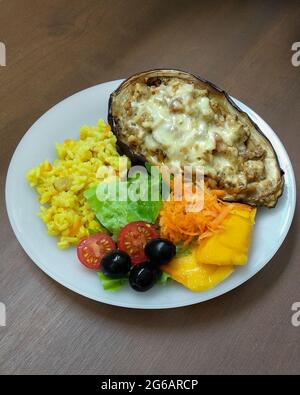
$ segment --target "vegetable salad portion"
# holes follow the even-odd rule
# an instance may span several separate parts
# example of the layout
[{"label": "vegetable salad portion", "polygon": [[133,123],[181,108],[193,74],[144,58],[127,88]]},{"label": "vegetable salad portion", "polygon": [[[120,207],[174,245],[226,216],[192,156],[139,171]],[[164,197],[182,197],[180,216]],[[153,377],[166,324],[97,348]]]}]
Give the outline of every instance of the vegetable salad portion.
[{"label": "vegetable salad portion", "polygon": [[[172,279],[193,291],[205,291],[219,284],[234,272],[235,267],[247,264],[256,209],[244,204],[226,203],[221,200],[223,192],[219,190],[212,190],[206,184],[202,187],[203,197],[203,208],[195,213],[186,209],[189,203],[186,199],[176,200],[174,192],[174,180],[170,180],[170,194],[163,197],[163,179],[160,173],[153,181],[151,168],[148,164],[144,172],[131,175],[130,163],[126,157],[120,157],[116,149],[116,138],[112,135],[109,125],[100,120],[95,127],[83,126],[80,131],[80,140],[67,140],[62,144],[57,144],[58,159],[52,164],[46,161],[28,172],[27,177],[29,184],[37,190],[41,207],[40,216],[45,223],[50,235],[58,237],[58,247],[65,248],[76,245],[78,261],[88,269],[96,271],[105,291],[116,291],[128,283],[133,290],[140,292],[148,291],[156,284],[164,284]],[[133,195],[127,194],[125,199],[122,193],[129,190],[136,191]],[[106,174],[105,166],[110,166],[114,174]],[[121,159],[125,161],[125,168],[120,165]],[[153,190],[156,196],[153,200]]]}]

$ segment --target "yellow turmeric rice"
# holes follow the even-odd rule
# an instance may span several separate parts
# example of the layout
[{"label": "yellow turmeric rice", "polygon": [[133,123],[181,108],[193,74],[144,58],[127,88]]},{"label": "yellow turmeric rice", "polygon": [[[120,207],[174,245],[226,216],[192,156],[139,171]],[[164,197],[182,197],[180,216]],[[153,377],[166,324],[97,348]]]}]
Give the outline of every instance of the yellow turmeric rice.
[{"label": "yellow turmeric rice", "polygon": [[64,249],[76,244],[83,238],[94,232],[103,231],[103,229],[85,200],[83,192],[98,181],[97,172],[100,166],[112,166],[117,172],[119,165],[119,156],[116,149],[116,139],[109,126],[101,119],[96,126],[83,126],[80,130],[80,140],[67,140],[60,144],[55,144],[58,157],[52,165],[49,161],[44,161],[38,166],[30,170],[27,174],[27,179],[31,187],[36,188],[41,206],[39,215],[47,226],[49,235],[58,237],[58,247]]}]

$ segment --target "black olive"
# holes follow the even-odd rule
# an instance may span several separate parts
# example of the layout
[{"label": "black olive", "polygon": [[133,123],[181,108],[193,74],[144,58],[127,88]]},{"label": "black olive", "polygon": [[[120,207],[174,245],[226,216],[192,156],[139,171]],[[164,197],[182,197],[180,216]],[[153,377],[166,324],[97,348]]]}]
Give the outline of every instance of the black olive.
[{"label": "black olive", "polygon": [[158,272],[157,271],[154,267],[147,262],[147,263],[137,265],[132,268],[129,277],[129,282],[131,286],[135,291],[144,292],[152,288],[156,281]]},{"label": "black olive", "polygon": [[104,274],[109,276],[113,278],[120,278],[126,275],[129,271],[132,265],[130,256],[125,252],[117,250],[112,250],[108,254],[104,256],[101,262],[101,267]]},{"label": "black olive", "polygon": [[150,259],[151,263],[158,265],[163,265],[169,263],[176,254],[176,246],[170,241],[165,239],[157,238],[158,239],[153,239],[148,242],[145,247],[145,252],[146,256]]}]

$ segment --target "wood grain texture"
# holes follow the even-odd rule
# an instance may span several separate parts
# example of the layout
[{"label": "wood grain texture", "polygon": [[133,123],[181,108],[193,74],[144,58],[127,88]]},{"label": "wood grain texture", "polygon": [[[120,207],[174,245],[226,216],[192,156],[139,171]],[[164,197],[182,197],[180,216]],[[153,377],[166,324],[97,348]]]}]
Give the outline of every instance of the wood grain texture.
[{"label": "wood grain texture", "polygon": [[300,272],[299,207],[289,235],[277,255],[267,267],[248,283],[221,298],[200,305],[167,311],[136,311],[108,306],[87,300],[61,287],[41,272],[25,254],[12,233],[5,210],[4,191],[5,178],[10,158],[19,141],[35,120],[54,104],[77,91],[101,82],[121,78],[142,70],[157,67],[175,67],[193,71],[220,85],[259,113],[276,131],[287,148],[296,172],[300,170],[299,135],[300,69],[291,65],[291,47],[293,42],[300,41],[300,1],[195,1],[127,0],[54,0],[41,2],[37,0],[1,0],[0,5],[0,40],[7,45],[7,67],[0,67],[0,282],[0,301],[7,305],[7,328],[0,328],[0,374],[192,374],[272,374],[300,374],[300,329],[291,325],[291,305],[300,300]]}]

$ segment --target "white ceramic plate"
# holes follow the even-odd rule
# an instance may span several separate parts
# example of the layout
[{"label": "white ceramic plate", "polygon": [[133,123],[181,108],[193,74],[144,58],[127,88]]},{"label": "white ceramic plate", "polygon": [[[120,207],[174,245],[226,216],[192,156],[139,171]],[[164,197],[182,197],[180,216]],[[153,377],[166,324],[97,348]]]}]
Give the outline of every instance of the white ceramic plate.
[{"label": "white ceramic plate", "polygon": [[89,298],[108,304],[132,308],[156,309],[178,307],[202,302],[221,295],[237,287],[252,277],[268,263],[282,244],[289,230],[295,210],[296,192],[293,169],[285,149],[273,130],[254,112],[241,102],[235,100],[239,107],[250,115],[269,139],[273,145],[278,155],[281,167],[285,173],[285,187],[284,192],[275,209],[259,209],[254,232],[254,238],[248,265],[236,270],[232,276],[215,288],[209,291],[201,293],[194,293],[175,283],[164,286],[157,286],[148,292],[143,294],[136,293],[128,286],[116,293],[104,292],[96,274],[85,269],[77,261],[74,248],[67,251],[60,251],[56,246],[56,240],[48,236],[44,225],[36,214],[39,210],[39,204],[34,190],[27,185],[25,178],[26,171],[46,159],[51,161],[55,159],[54,143],[63,141],[67,138],[77,139],[79,135],[79,128],[84,124],[94,125],[100,117],[106,120],[109,95],[122,81],[113,81],[86,89],[70,97],[58,104],[41,117],[28,131],[19,144],[11,161],[7,176],[6,189],[6,201],[9,218],[13,229],[19,242],[30,257],[42,270],[59,283],[72,290]]}]

